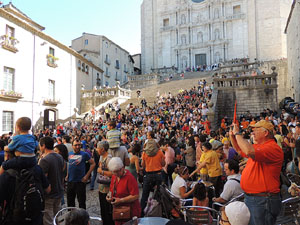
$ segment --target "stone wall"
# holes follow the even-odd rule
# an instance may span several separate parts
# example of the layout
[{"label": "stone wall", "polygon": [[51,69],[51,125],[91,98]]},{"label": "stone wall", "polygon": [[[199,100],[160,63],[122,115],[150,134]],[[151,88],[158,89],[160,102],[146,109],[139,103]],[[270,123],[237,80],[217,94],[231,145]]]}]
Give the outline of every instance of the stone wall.
[{"label": "stone wall", "polygon": [[264,71],[266,74],[270,74],[272,73],[272,69],[271,69],[274,65],[276,68],[276,73],[278,74],[277,79],[277,86],[278,84],[277,93],[277,101],[280,102],[283,98],[287,96],[291,96],[292,98],[291,94],[288,89],[289,84],[290,80],[288,78],[288,68],[287,59],[279,59],[281,60],[266,61],[262,62],[259,68],[260,71]]},{"label": "stone wall", "polygon": [[158,74],[146,74],[144,75],[129,75],[128,78],[128,83],[126,86],[126,88],[130,88],[132,90],[145,87],[154,85],[158,85],[159,84],[161,80],[161,76]]},{"label": "stone wall", "polygon": [[249,110],[252,115],[258,115],[262,110],[267,108],[276,110],[278,108],[277,93],[277,73],[273,72],[273,73],[269,75],[253,76],[249,76],[234,78],[218,78],[214,79],[214,92],[216,95],[214,102],[215,106],[214,111],[215,111],[214,120],[215,123],[219,124],[219,121],[226,116],[231,119],[233,118],[234,108],[235,101],[237,101],[237,116],[244,114]]}]

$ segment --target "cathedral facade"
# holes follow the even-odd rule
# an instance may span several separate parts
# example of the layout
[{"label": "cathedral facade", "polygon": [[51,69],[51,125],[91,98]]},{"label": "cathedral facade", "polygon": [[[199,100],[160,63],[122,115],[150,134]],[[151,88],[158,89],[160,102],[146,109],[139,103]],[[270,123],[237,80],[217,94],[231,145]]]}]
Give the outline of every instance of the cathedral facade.
[{"label": "cathedral facade", "polygon": [[142,73],[151,73],[154,69],[176,67],[179,72],[189,68],[205,65],[210,65],[236,58],[249,58],[250,61],[256,60],[268,61],[286,58],[286,36],[284,33],[284,29],[292,2],[292,0],[144,0],[141,6],[141,58]]}]

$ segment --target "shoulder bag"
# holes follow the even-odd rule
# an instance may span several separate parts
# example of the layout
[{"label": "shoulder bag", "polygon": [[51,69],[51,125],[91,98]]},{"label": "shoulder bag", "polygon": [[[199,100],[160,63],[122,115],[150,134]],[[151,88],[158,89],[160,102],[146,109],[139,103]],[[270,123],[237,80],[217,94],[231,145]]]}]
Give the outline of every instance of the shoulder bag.
[{"label": "shoulder bag", "polygon": [[[110,177],[98,174],[97,179],[97,183],[104,184],[102,185],[107,185],[109,186],[111,182],[111,178]],[[106,162],[107,158],[103,161],[102,165],[102,169],[103,171],[107,171],[107,167]]]},{"label": "shoulder bag", "polygon": [[[131,217],[131,211],[130,206],[119,205],[115,205],[114,207],[113,205],[113,220],[129,220]],[[116,178],[114,183],[113,192],[113,197],[115,197],[116,193],[116,184],[117,178]]]}]

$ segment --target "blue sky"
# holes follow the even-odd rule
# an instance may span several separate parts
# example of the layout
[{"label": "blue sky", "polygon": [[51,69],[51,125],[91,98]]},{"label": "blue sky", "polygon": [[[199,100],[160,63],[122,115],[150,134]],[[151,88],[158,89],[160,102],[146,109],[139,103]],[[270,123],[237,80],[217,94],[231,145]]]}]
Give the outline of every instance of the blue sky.
[{"label": "blue sky", "polygon": [[[46,28],[44,32],[50,35],[67,46],[71,46],[71,40],[81,36],[83,32],[101,35],[104,35],[120,46],[128,51],[132,54],[140,53],[140,7],[142,3],[142,0],[82,0],[84,1],[75,0],[12,0],[12,3],[20,10],[33,20]],[[10,0],[2,0],[3,4],[8,4]]]}]

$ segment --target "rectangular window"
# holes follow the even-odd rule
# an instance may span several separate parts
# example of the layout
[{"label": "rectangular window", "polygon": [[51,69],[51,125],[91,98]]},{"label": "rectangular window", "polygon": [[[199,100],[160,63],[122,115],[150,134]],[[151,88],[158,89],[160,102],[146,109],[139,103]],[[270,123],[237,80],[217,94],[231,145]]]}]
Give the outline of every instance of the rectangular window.
[{"label": "rectangular window", "polygon": [[240,14],[241,12],[241,6],[239,5],[235,5],[237,6],[233,6],[233,14],[235,15],[236,14]]},{"label": "rectangular window", "polygon": [[13,118],[13,112],[9,111],[3,111],[2,114],[2,131],[9,132],[13,132],[14,119]]},{"label": "rectangular window", "polygon": [[55,81],[53,80],[48,80],[48,98],[51,100],[55,100]]},{"label": "rectangular window", "polygon": [[50,55],[55,56],[55,52],[54,48],[49,47],[49,54],[52,54]]},{"label": "rectangular window", "polygon": [[165,19],[163,21],[163,27],[168,27],[169,25],[169,18]]},{"label": "rectangular window", "polygon": [[4,73],[2,77],[2,89],[4,89],[6,91],[14,91],[14,78],[15,70],[13,68],[5,67],[4,68]]},{"label": "rectangular window", "polygon": [[86,44],[84,45],[88,45],[88,39],[86,39],[84,43]]},{"label": "rectangular window", "polygon": [[7,25],[6,26],[6,31],[7,39],[5,39],[9,42],[7,44],[14,46],[15,44],[15,30],[14,28]]},{"label": "rectangular window", "polygon": [[6,26],[6,35],[8,35],[8,37],[15,37],[15,29],[14,28],[7,25]]},{"label": "rectangular window", "polygon": [[116,67],[115,65],[116,69],[118,69],[120,68],[119,61],[119,60],[116,60]]}]

